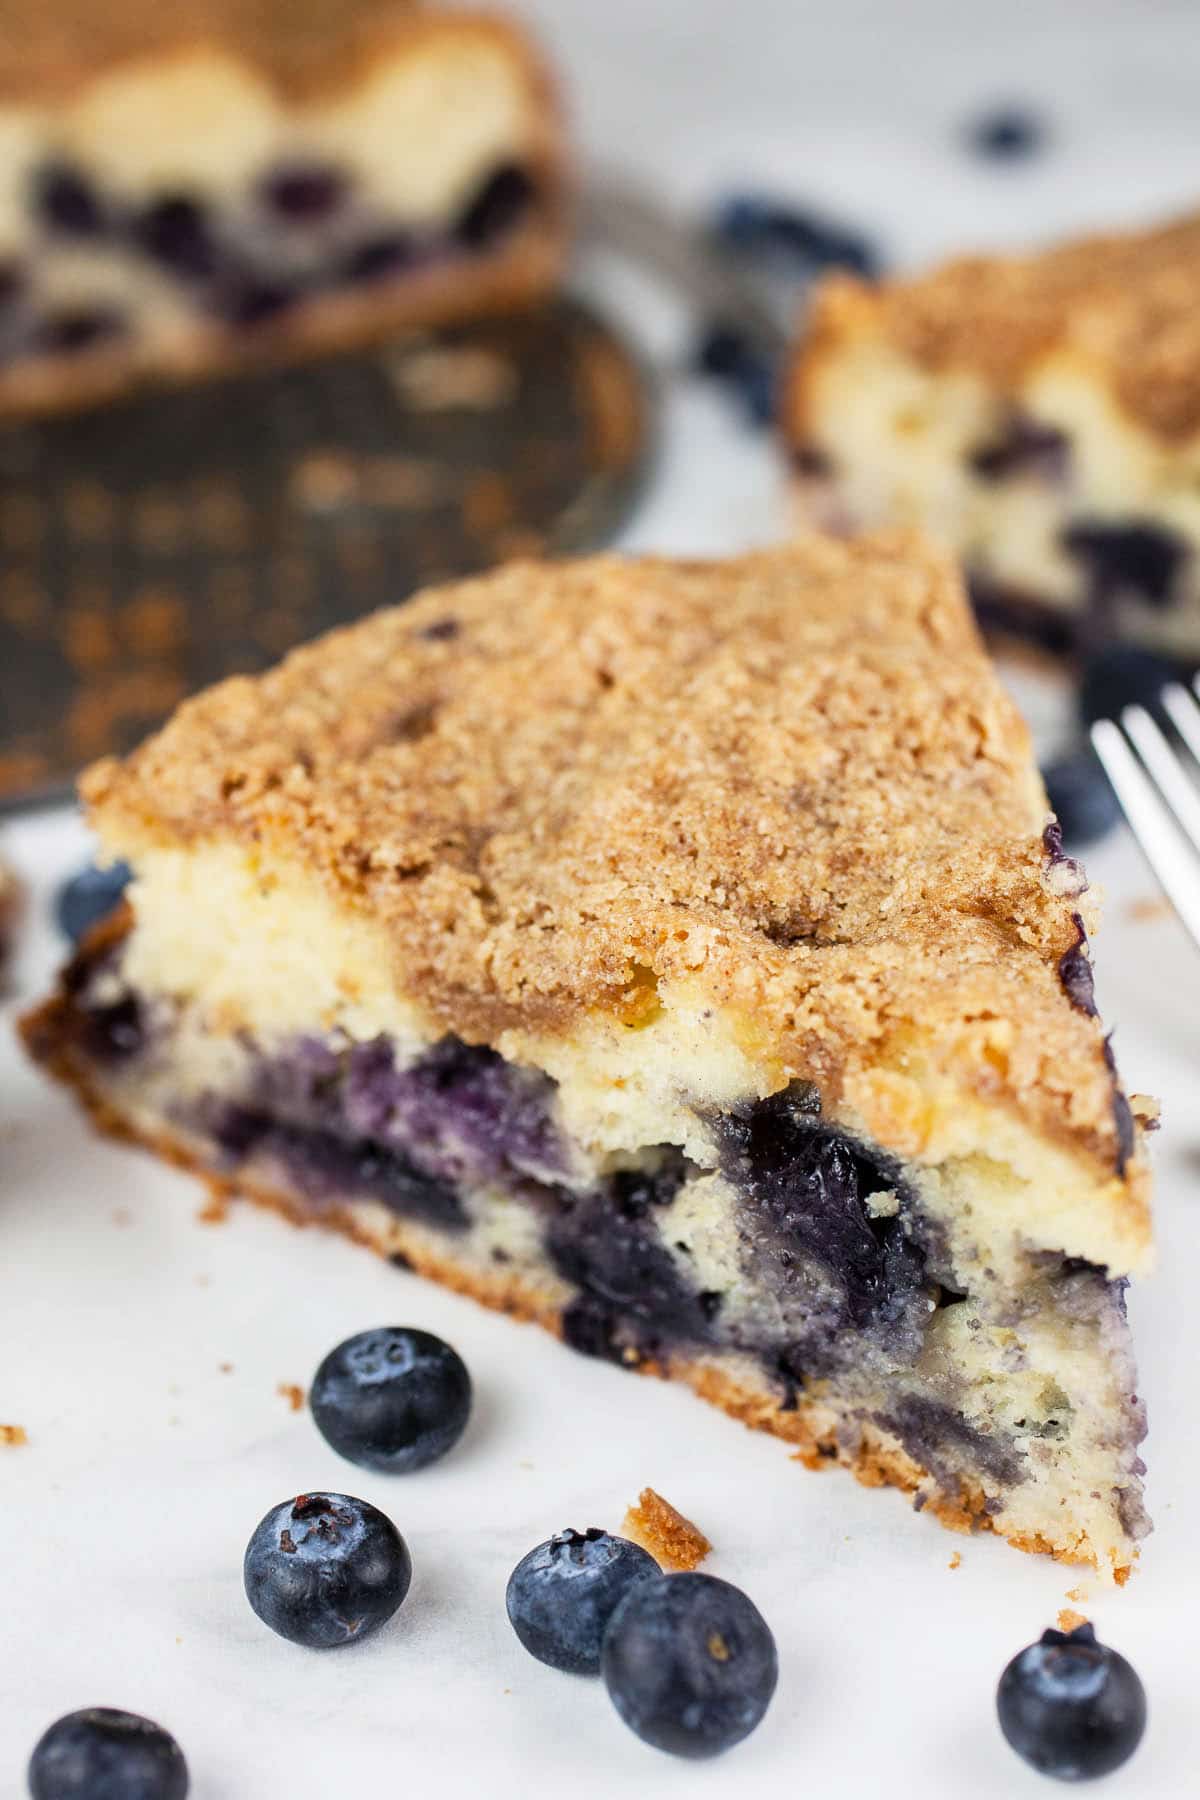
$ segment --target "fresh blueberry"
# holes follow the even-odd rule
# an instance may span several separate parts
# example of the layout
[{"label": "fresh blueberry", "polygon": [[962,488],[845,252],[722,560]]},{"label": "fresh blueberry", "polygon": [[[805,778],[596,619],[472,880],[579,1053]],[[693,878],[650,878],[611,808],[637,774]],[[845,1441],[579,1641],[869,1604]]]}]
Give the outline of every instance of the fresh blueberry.
[{"label": "fresh blueberry", "polygon": [[411,1562],[405,1542],[390,1520],[371,1504],[345,1495],[321,1492],[303,1495],[274,1507],[258,1525],[248,1545],[244,1561],[244,1584],[252,1608],[264,1623],[285,1638],[310,1648],[328,1648],[363,1639],[387,1622],[403,1602],[411,1581]]},{"label": "fresh blueberry", "polygon": [[1133,644],[1110,643],[1093,654],[1085,664],[1079,695],[1080,715],[1085,728],[1101,719],[1117,719],[1124,707],[1136,704],[1156,711],[1164,687],[1177,678],[1178,672],[1170,662],[1150,651]]},{"label": "fresh blueberry", "polygon": [[119,861],[104,867],[89,865],[66,882],[58,891],[54,904],[56,921],[61,932],[73,943],[77,943],[91,927],[109,916],[121,900],[132,874],[129,864]]},{"label": "fresh blueberry", "polygon": [[1033,156],[1044,147],[1048,134],[1044,121],[1028,109],[1016,106],[1005,106],[989,111],[971,122],[967,130],[967,139],[970,146],[978,155],[999,161],[1019,160]]},{"label": "fresh blueberry", "polygon": [[1097,1642],[1093,1626],[1084,1623],[1068,1634],[1051,1628],[1008,1663],[997,1689],[997,1708],[1002,1732],[1013,1749],[1038,1772],[1063,1780],[1078,1781],[1104,1776],[1122,1765],[1136,1750],[1145,1729],[1147,1710],[1145,1692],[1138,1676],[1124,1657]]},{"label": "fresh blueberry", "polygon": [[431,1464],[446,1454],[461,1437],[470,1413],[472,1392],[468,1371],[456,1351],[436,1335],[418,1329],[387,1327],[364,1331],[338,1345],[322,1361],[312,1382],[310,1405],[317,1428],[338,1453],[358,1465],[386,1473],[408,1473]]},{"label": "fresh blueberry", "polygon": [[677,1755],[700,1759],[718,1754],[745,1738],[762,1720],[774,1692],[778,1671],[776,1646],[770,1629],[747,1596],[727,1582],[699,1573],[679,1573],[636,1584],[621,1601],[605,1634],[601,1672],[620,1717],[646,1742]]},{"label": "fresh blueberry", "polygon": [[28,1768],[28,1784],[33,1800],[184,1800],[190,1784],[185,1759],[175,1739],[160,1726],[140,1716],[112,1708],[91,1708],[68,1714],[50,1726],[36,1746]]},{"label": "fresh blueberry", "polygon": [[756,425],[768,425],[774,417],[775,407],[776,372],[771,359],[735,326],[717,320],[704,331],[693,352],[690,363],[696,372],[724,382],[737,394],[749,421]]},{"label": "fresh blueberry", "polygon": [[1064,841],[1073,848],[1082,848],[1103,838],[1114,828],[1121,816],[1119,803],[1102,765],[1092,748],[1086,747],[1061,756],[1047,765],[1042,772],[1050,805],[1061,826]]},{"label": "fresh blueberry", "polygon": [[598,1674],[605,1630],[620,1601],[632,1586],[660,1576],[659,1566],[649,1554],[634,1543],[593,1527],[583,1533],[568,1529],[530,1551],[515,1567],[507,1584],[506,1605],[509,1619],[523,1646],[540,1661],[571,1673]]},{"label": "fresh blueberry", "polygon": [[34,175],[34,205],[48,225],[67,235],[90,237],[103,233],[105,222],[102,206],[92,186],[80,170],[65,162],[52,162],[42,166]]},{"label": "fresh blueberry", "polygon": [[875,248],[863,234],[807,209],[801,209],[760,193],[733,194],[718,209],[712,230],[718,239],[741,254],[757,255],[781,254],[813,274],[830,267],[844,267],[869,280],[878,274],[882,262]]}]

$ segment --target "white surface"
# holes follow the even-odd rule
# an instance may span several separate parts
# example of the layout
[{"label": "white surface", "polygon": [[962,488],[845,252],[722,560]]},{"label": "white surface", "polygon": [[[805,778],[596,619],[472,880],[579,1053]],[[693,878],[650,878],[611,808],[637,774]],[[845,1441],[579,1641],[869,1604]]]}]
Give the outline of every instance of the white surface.
[{"label": "white surface", "polygon": [[[1200,1594],[1195,1388],[1200,1342],[1196,1289],[1200,963],[1172,918],[1133,922],[1127,905],[1154,888],[1125,839],[1090,860],[1111,894],[1098,985],[1128,1085],[1162,1095],[1158,1276],[1131,1300],[1151,1418],[1149,1500],[1159,1528],[1123,1593],[987,1539],[955,1539],[890,1495],[796,1469],[782,1444],[747,1433],[681,1391],[591,1363],[331,1239],[239,1207],[221,1227],[197,1223],[198,1188],[137,1154],[99,1143],[0,1034],[0,1421],[25,1425],[29,1447],[0,1450],[0,1507],[5,1549],[0,1625],[0,1797],[21,1793],[24,1758],[45,1723],[80,1704],[117,1703],[161,1718],[182,1740],[198,1800],[324,1800],[335,1795],[728,1794],[914,1795],[1009,1800],[1051,1791],[1008,1753],[993,1723],[992,1687],[1006,1658],[1052,1619],[1081,1578],[1088,1612],[1143,1673],[1152,1728],[1136,1761],[1103,1791],[1155,1800],[1196,1792],[1195,1607]],[[881,228],[906,259],[965,240],[996,241],[1176,202],[1194,189],[1200,26],[1191,3],[826,4],[543,1],[536,5],[569,68],[586,142],[693,198],[751,178],[793,190]],[[519,1554],[563,1524],[618,1526],[626,1504],[649,1481],[696,1518],[718,1546],[710,1568],[744,1585],[769,1617],[781,1647],[781,1687],[763,1728],[731,1757],[711,1766],[678,1765],[641,1746],[617,1721],[600,1686],[557,1675],[526,1658],[504,1620],[503,1585]],[[416,1572],[411,1598],[373,1643],[318,1657],[275,1640],[248,1612],[239,1581],[243,1543],[268,1505],[311,1486],[341,1486],[383,1505],[409,1539]],[[455,1342],[477,1378],[477,1414],[460,1449],[439,1468],[392,1483],[343,1465],[275,1391],[278,1382],[306,1384],[321,1355],[344,1334],[385,1320],[422,1324]],[[629,534],[637,546],[716,551],[778,535],[785,519],[768,444],[739,430],[716,394],[683,383],[668,396],[666,453],[655,489]],[[84,854],[79,825],[65,815],[10,823],[0,840],[35,884],[9,1015],[43,986],[58,950],[46,920],[49,891]],[[958,153],[952,127],[981,102],[1010,94],[1044,103],[1060,135],[1044,162],[993,170]],[[633,283],[604,275],[609,296],[637,300],[633,324],[660,357],[676,355],[678,319]]]}]

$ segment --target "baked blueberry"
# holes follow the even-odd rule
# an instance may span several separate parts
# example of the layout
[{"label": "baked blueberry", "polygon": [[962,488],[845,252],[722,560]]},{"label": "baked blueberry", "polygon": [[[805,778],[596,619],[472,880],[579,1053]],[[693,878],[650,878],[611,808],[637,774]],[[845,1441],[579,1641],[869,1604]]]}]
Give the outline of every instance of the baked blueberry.
[{"label": "baked blueberry", "polygon": [[456,1351],[436,1335],[418,1329],[389,1327],[364,1331],[338,1345],[322,1361],[312,1383],[310,1405],[317,1428],[338,1453],[358,1465],[387,1473],[409,1473],[442,1458],[461,1437],[470,1413],[472,1392],[468,1371]]},{"label": "baked blueberry", "polygon": [[1161,609],[1170,603],[1177,575],[1189,557],[1187,547],[1179,534],[1152,523],[1135,521],[1119,524],[1085,518],[1067,527],[1062,534],[1063,546],[1088,570],[1091,592],[1099,604],[1124,594]]},{"label": "baked blueberry", "polygon": [[140,247],[159,264],[173,273],[186,278],[202,279],[214,273],[217,267],[218,255],[203,202],[184,194],[165,195],[150,204],[133,223],[133,234]]},{"label": "baked blueberry", "polygon": [[1030,157],[1043,148],[1047,138],[1047,131],[1043,120],[1026,107],[1003,106],[985,113],[971,123],[966,134],[970,147],[980,156],[999,161],[1013,161]]},{"label": "baked blueberry", "polygon": [[416,240],[408,233],[398,231],[383,234],[367,239],[349,254],[343,269],[343,279],[352,282],[368,282],[385,278],[403,271],[419,260],[420,253]]},{"label": "baked blueberry", "polygon": [[608,1691],[620,1716],[640,1738],[658,1748],[688,1758],[706,1758],[728,1749],[748,1735],[762,1720],[774,1692],[778,1673],[776,1645],[769,1627],[748,1597],[729,1583],[701,1573],[679,1573],[636,1584],[623,1598],[611,1620],[603,1642],[602,1671]]},{"label": "baked blueberry", "polygon": [[252,328],[274,318],[289,308],[298,297],[296,291],[282,282],[248,277],[244,280],[233,284],[225,294],[221,308],[224,316],[231,325],[244,328]]},{"label": "baked blueberry", "polygon": [[131,868],[123,860],[105,866],[89,865],[67,881],[58,891],[54,902],[55,918],[60,930],[72,942],[78,942],[91,927],[110,915],[119,903],[131,878]]},{"label": "baked blueberry", "polygon": [[1086,747],[1055,759],[1042,770],[1050,806],[1061,826],[1064,842],[1075,848],[1081,848],[1101,839],[1111,831],[1120,818],[1120,805],[1103,767],[1092,748]]},{"label": "baked blueberry", "polygon": [[65,162],[51,162],[42,166],[34,175],[34,205],[45,222],[62,233],[75,236],[96,236],[104,230],[104,216],[101,204],[90,183],[80,170]]},{"label": "baked blueberry", "polygon": [[1088,727],[1099,719],[1117,719],[1124,707],[1137,704],[1156,712],[1161,724],[1164,718],[1159,702],[1163,688],[1177,677],[1177,669],[1164,658],[1134,644],[1110,643],[1094,653],[1084,667],[1079,696],[1080,715],[1084,726]]},{"label": "baked blueberry", "polygon": [[997,1709],[1002,1733],[1017,1753],[1040,1773],[1071,1781],[1094,1779],[1114,1771],[1132,1755],[1144,1734],[1147,1712],[1145,1692],[1139,1677],[1122,1655],[1097,1642],[1093,1626],[1085,1623],[1068,1634],[1051,1628],[1008,1663],[997,1689]]},{"label": "baked blueberry", "polygon": [[89,306],[82,305],[62,309],[46,316],[35,326],[35,342],[38,350],[53,354],[69,354],[83,352],[121,334],[125,327],[125,318],[119,309],[103,305]]},{"label": "baked blueberry", "polygon": [[262,181],[259,192],[262,204],[289,224],[300,225],[314,223],[329,216],[340,206],[347,192],[347,179],[339,169],[326,164],[312,162],[284,165],[270,172]]},{"label": "baked blueberry", "polygon": [[244,1586],[253,1611],[272,1629],[287,1639],[311,1648],[328,1648],[364,1639],[388,1621],[403,1602],[411,1582],[411,1560],[404,1540],[389,1519],[369,1502],[339,1494],[323,1492],[303,1495],[274,1507],[262,1520],[249,1541],[244,1560]]},{"label": "baked blueberry", "polygon": [[660,1576],[659,1564],[637,1544],[592,1527],[584,1533],[567,1529],[531,1551],[515,1566],[506,1589],[506,1606],[510,1623],[524,1647],[540,1661],[571,1673],[598,1674],[605,1630],[619,1603],[632,1586]]},{"label": "baked blueberry", "polygon": [[473,251],[486,250],[519,225],[532,206],[535,190],[532,178],[519,164],[504,164],[488,178],[465,208],[455,227],[455,235],[464,246]]},{"label": "baked blueberry", "polygon": [[70,1713],[51,1725],[36,1745],[28,1769],[28,1784],[33,1800],[184,1800],[189,1788],[188,1769],[177,1741],[158,1724],[132,1713],[101,1706]]}]

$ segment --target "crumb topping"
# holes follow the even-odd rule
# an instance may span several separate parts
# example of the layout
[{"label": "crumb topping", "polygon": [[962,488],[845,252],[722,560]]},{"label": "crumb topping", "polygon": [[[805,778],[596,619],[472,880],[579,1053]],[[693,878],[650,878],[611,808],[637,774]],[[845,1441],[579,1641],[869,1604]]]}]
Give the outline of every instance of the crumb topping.
[{"label": "crumb topping", "polygon": [[236,838],[257,858],[268,882],[273,857],[302,865],[339,903],[384,929],[394,963],[380,974],[448,1031],[494,1045],[505,1031],[562,1032],[595,1011],[637,1026],[664,980],[696,983],[772,1056],[782,1082],[800,1073],[836,1099],[850,1076],[887,1058],[901,1067],[912,1044],[986,1099],[1010,1103],[1113,1168],[1119,1153],[1100,1021],[1072,1007],[1057,976],[1088,900],[1056,893],[1046,876],[1045,803],[1024,726],[983,653],[956,573],[918,537],[894,532],[850,543],[818,538],[722,564],[600,558],[559,565],[511,564],[486,577],[439,589],[302,648],[265,676],[230,680],[198,697],[124,763],[106,759],[84,777],[83,793],[108,847],[135,859],[145,848]]},{"label": "crumb topping", "polygon": [[712,1545],[703,1532],[653,1489],[647,1486],[641,1491],[637,1503],[627,1510],[621,1529],[621,1535],[640,1545],[668,1572],[692,1571],[702,1563],[711,1551]]},{"label": "crumb topping", "polygon": [[202,46],[231,52],[272,79],[282,90],[301,93],[334,86],[401,31],[418,41],[428,33],[479,33],[515,48],[522,40],[501,19],[477,13],[426,13],[419,0],[184,0],[166,7],[158,0],[114,0],[112,5],[97,5],[94,0],[53,0],[43,8],[31,8],[22,0],[0,0],[0,96],[26,101],[32,95],[54,99],[66,97],[108,68],[127,61],[140,61]]},{"label": "crumb topping", "polygon": [[919,277],[885,282],[873,288],[848,276],[834,276],[822,286],[807,335],[808,354],[821,355],[848,336],[877,331],[918,362],[935,369],[966,368],[1002,389],[1019,383],[1033,363],[1053,350],[1071,352],[1109,383],[1125,411],[1149,431],[1167,441],[1184,440],[1200,430],[1200,318],[1194,301],[1200,266],[1200,213],[1147,230],[1090,237],[1024,256],[969,256],[950,261]]}]

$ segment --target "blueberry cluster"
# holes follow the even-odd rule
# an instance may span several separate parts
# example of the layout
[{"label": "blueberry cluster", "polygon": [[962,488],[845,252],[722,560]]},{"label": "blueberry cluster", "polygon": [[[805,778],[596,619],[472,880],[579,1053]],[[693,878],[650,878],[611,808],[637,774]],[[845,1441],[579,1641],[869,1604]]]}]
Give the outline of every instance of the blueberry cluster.
[{"label": "blueberry cluster", "polygon": [[694,1572],[663,1575],[651,1556],[635,1544],[593,1527],[585,1532],[566,1530],[528,1553],[511,1573],[506,1593],[507,1614],[520,1641],[533,1656],[554,1668],[577,1674],[601,1674],[618,1715],[640,1738],[657,1748],[692,1759],[711,1757],[735,1745],[758,1725],[767,1710],[778,1678],[777,1652],[771,1632],[748,1596],[726,1582]]}]

